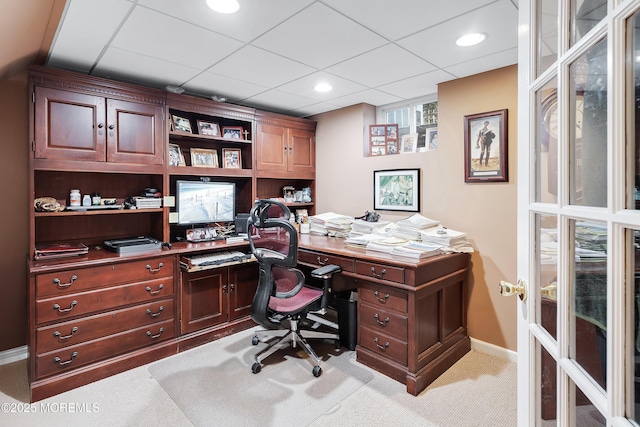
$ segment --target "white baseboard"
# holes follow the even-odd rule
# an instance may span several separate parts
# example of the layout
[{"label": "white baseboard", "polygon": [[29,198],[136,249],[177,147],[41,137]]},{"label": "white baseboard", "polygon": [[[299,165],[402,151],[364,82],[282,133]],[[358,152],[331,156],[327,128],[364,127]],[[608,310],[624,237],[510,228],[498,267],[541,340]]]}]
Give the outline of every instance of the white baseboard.
[{"label": "white baseboard", "polygon": [[0,365],[12,363],[21,360],[28,358],[28,347],[25,345],[23,346],[7,350],[0,352]]},{"label": "white baseboard", "polygon": [[491,355],[508,360],[512,362],[517,362],[517,352],[485,342],[472,338],[471,339],[471,347],[472,349],[482,353]]}]

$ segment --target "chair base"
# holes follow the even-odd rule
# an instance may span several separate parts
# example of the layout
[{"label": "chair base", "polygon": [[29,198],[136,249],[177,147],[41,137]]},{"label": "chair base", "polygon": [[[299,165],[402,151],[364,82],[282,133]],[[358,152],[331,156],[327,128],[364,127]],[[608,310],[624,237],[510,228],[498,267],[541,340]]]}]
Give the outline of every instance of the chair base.
[{"label": "chair base", "polygon": [[[270,343],[269,347],[264,350],[256,356],[256,361],[252,367],[252,372],[256,373],[260,372],[263,361],[278,350],[288,346],[295,348],[300,345],[311,358],[314,366],[312,373],[317,377],[321,375],[320,361],[322,360],[314,351],[307,341],[307,339],[326,339],[333,340],[339,344],[339,335],[334,333],[311,330],[298,330],[298,320],[290,319],[290,330],[257,331],[252,340],[252,344],[256,345],[261,342],[269,341],[269,338],[261,340],[258,335],[262,335],[266,337],[277,338],[274,342]],[[281,336],[282,332],[286,333]]]}]

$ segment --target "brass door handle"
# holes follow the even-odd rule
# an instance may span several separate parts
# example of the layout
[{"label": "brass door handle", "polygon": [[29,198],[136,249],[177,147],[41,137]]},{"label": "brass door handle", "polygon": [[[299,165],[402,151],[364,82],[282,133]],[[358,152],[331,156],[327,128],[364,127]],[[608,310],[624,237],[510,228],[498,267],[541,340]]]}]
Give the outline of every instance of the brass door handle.
[{"label": "brass door handle", "polygon": [[541,288],[541,296],[553,301],[557,301],[557,282],[552,282],[552,283],[546,286]]},{"label": "brass door handle", "polygon": [[526,299],[526,281],[522,279],[518,279],[517,286],[505,281],[500,281],[499,287],[501,296],[509,296],[517,294],[522,302]]}]

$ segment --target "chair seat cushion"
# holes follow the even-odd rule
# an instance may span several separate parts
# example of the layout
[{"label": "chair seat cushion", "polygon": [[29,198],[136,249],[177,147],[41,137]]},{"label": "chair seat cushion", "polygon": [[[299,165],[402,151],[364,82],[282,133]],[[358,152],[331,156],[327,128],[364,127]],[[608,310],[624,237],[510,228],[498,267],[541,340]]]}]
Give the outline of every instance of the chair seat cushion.
[{"label": "chair seat cushion", "polygon": [[305,307],[310,305],[314,302],[322,297],[323,291],[320,289],[304,286],[295,296],[288,298],[282,298],[270,297],[269,305],[269,309],[277,312],[290,314],[299,312]]}]

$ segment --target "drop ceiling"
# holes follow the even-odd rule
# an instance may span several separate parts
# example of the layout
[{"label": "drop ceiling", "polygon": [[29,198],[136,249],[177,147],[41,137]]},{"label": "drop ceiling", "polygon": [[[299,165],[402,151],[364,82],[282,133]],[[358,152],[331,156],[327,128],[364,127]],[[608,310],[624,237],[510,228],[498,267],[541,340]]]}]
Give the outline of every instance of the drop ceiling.
[{"label": "drop ceiling", "polygon": [[[46,62],[47,66],[164,89],[168,86],[182,87],[188,95],[225,97],[231,103],[303,117],[362,103],[379,106],[435,94],[439,83],[511,65],[517,63],[517,0],[243,0],[239,11],[232,15],[219,14],[209,9],[204,0],[68,0]],[[488,37],[479,46],[457,47],[455,40],[468,32],[484,32]],[[317,82],[328,82],[334,90],[324,93],[314,92]]]}]

